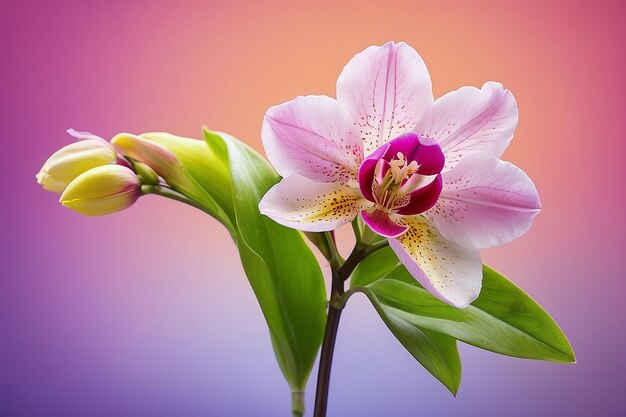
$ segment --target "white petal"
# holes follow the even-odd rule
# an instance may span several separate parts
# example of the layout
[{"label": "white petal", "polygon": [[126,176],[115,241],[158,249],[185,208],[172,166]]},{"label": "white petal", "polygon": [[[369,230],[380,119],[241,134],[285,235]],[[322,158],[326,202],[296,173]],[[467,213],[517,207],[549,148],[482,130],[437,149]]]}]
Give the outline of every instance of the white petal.
[{"label": "white petal", "polygon": [[283,104],[272,107],[266,113],[261,134],[267,157],[282,177],[287,177],[294,174],[301,175],[313,180],[328,182],[340,181],[346,183],[356,180],[358,169],[363,158],[362,143],[356,132],[351,119],[344,108],[334,99],[324,96],[307,96],[298,98]]},{"label": "white petal", "polygon": [[521,169],[512,164],[491,156],[476,154],[463,159],[454,169],[443,174],[443,190],[436,205],[425,214],[432,220],[443,236],[467,248],[487,248],[508,242],[524,234],[530,227],[535,216],[541,207],[537,191],[532,181]]},{"label": "white petal", "polygon": [[381,145],[408,131],[412,130],[425,111],[433,105],[431,82],[425,63],[415,50],[406,44],[390,42],[382,46],[372,46],[354,56],[344,68],[337,81],[337,99],[348,110],[359,130],[365,146],[366,156]]},{"label": "white petal", "polygon": [[465,87],[445,95],[436,100],[435,104],[424,116],[415,127],[415,131],[420,135],[434,139],[440,146],[446,158],[444,171],[451,169],[464,157],[471,154],[481,152],[500,157],[512,139],[518,120],[517,104],[511,92],[498,83],[488,82],[480,89],[473,87]]},{"label": "white petal", "polygon": [[293,175],[283,179],[266,193],[259,205],[260,212],[268,216],[280,224],[295,229],[314,232],[333,230],[352,221],[365,202],[362,198],[358,189],[337,183],[329,183],[317,182],[298,175]]},{"label": "white petal", "polygon": [[420,216],[404,217],[405,222],[409,227],[409,231],[394,239],[389,239],[390,245],[412,276],[435,296],[445,302],[458,307],[465,307],[478,297],[481,288],[482,276],[482,265],[478,251],[465,249],[441,236],[428,220]]}]

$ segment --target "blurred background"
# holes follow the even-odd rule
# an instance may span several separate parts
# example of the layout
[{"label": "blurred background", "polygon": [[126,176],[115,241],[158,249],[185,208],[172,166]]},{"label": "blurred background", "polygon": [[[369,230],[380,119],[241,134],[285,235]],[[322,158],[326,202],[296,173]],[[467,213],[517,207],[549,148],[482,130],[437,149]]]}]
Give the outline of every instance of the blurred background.
[{"label": "blurred background", "polygon": [[[301,94],[335,94],[335,80],[351,56],[370,45],[404,40],[418,50],[430,70],[436,97],[459,87],[496,79],[512,90],[518,102],[521,123],[504,158],[522,167],[536,181],[544,207],[530,232],[511,244],[484,252],[484,260],[524,289],[551,313],[572,341],[579,363],[560,365],[504,357],[462,345],[463,381],[457,399],[418,365],[388,331],[363,296],[354,297],[342,318],[333,371],[329,416],[626,416],[626,401],[621,384],[625,371],[625,197],[626,3],[622,1],[519,2],[351,1],[194,2],[178,1],[37,2],[0,0],[0,113],[3,143],[0,252],[0,417],[75,416],[289,416],[289,392],[275,362],[265,324],[227,233],[214,220],[189,207],[148,196],[127,211],[107,217],[86,218],[60,206],[55,195],[42,191],[33,177],[48,156],[73,139],[63,133],[70,127],[109,137],[118,132],[164,131],[199,138],[202,125],[229,132],[261,151],[259,132],[265,109]],[[306,398],[312,413],[313,383]],[[346,233],[342,250],[350,250]]]}]

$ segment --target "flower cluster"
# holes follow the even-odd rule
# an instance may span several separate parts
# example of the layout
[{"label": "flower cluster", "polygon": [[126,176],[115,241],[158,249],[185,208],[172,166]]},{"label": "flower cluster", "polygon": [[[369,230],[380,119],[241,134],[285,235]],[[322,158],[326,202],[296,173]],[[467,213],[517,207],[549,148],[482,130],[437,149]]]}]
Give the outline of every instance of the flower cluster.
[{"label": "flower cluster", "polygon": [[[261,134],[267,157],[283,179],[266,193],[259,205],[260,212],[285,226],[309,232],[331,231],[354,220],[358,214],[369,228],[388,240],[398,258],[419,282],[436,297],[458,307],[465,307],[478,297],[481,288],[482,266],[478,250],[506,243],[526,233],[540,208],[539,196],[531,180],[520,168],[499,159],[511,140],[518,120],[517,106],[512,94],[499,83],[487,82],[481,88],[465,87],[434,100],[429,75],[424,62],[414,49],[405,44],[390,42],[382,46],[372,46],[352,58],[337,79],[337,99],[324,96],[304,96],[271,108],[266,113]],[[68,130],[79,141],[63,148],[51,156],[36,177],[45,189],[61,194],[60,203],[86,215],[102,215],[128,208],[141,195],[163,185],[179,192],[193,202],[203,201],[213,208],[213,199],[189,175],[175,154],[159,143],[165,134],[119,134],[109,142],[92,134]],[[224,223],[230,222],[223,211],[208,209]],[[185,155],[197,149],[179,141]],[[218,185],[208,185],[219,196]]]},{"label": "flower cluster", "polygon": [[[214,217],[228,230],[238,249],[244,269],[266,320],[280,368],[291,390],[293,416],[303,416],[306,383],[321,345],[314,416],[326,416],[333,351],[341,313],[350,297],[357,292],[365,294],[385,323],[407,351],[454,394],[460,385],[461,366],[455,340],[505,355],[559,362],[575,362],[575,355],[563,332],[542,308],[499,273],[482,264],[478,250],[509,242],[527,232],[541,206],[535,185],[521,169],[500,159],[512,138],[519,117],[512,93],[497,82],[486,82],[481,88],[465,87],[434,100],[427,67],[415,50],[403,43],[391,43],[370,47],[353,57],[338,77],[336,99],[325,96],[301,96],[267,110],[260,133],[268,160],[231,135],[203,129],[204,140],[183,138],[165,133],[118,134],[109,141],[85,132],[67,131],[79,140],[52,154],[35,177],[46,190],[61,194],[60,203],[85,215],[103,215],[129,208],[141,195],[154,194],[188,204]],[[345,260],[339,255],[332,231],[352,221],[355,233],[355,247]],[[320,249],[331,269],[330,297],[326,293],[323,273],[303,234],[288,228],[300,230]],[[477,299],[483,286],[485,295],[461,314],[457,311]]]},{"label": "flower cluster", "polygon": [[79,132],[69,128],[68,133],[78,140],[58,150],[46,161],[36,177],[37,181],[46,190],[61,194],[59,202],[63,205],[85,215],[96,216],[109,214],[123,210],[131,206],[146,190],[144,186],[164,186],[183,189],[190,188],[184,171],[177,157],[170,150],[158,143],[164,134],[147,134],[138,136],[125,133],[118,134],[109,142],[100,137],[87,132]]}]

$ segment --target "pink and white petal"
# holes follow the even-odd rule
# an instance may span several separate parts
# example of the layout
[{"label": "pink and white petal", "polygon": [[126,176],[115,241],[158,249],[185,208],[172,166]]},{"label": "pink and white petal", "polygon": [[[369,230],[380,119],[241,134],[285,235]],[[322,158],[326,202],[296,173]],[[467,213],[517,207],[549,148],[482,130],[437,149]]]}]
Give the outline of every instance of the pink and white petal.
[{"label": "pink and white petal", "polygon": [[372,46],[354,56],[344,68],[337,81],[337,99],[348,111],[352,117],[364,142],[366,156],[383,144],[405,132],[412,131],[426,110],[432,107],[434,101],[432,93],[431,82],[425,63],[415,50],[406,44],[389,42],[382,46]]},{"label": "pink and white petal", "polygon": [[260,212],[282,225],[299,230],[314,232],[327,231],[333,230],[352,221],[362,207],[364,202],[358,189],[338,183],[331,183],[317,182],[298,175],[293,175],[283,179],[269,190],[262,199],[259,205]]},{"label": "pink and white petal", "polygon": [[400,260],[416,280],[427,290],[436,297],[447,303],[461,308],[466,307],[477,298],[480,292],[482,279],[482,264],[478,251],[473,249],[466,249],[442,237],[428,220],[420,216],[404,217],[405,222],[409,227],[408,231],[395,239],[389,238],[390,245]]},{"label": "pink and white petal", "polygon": [[350,117],[345,109],[334,99],[324,96],[300,96],[288,102],[269,108],[265,116],[261,134],[264,147],[268,158],[281,176],[285,177],[296,174],[318,181],[327,182],[339,181],[345,183],[356,181],[357,173],[363,157],[363,146]]},{"label": "pink and white petal", "polygon": [[90,140],[96,140],[102,143],[107,145],[110,149],[115,150],[114,146],[108,141],[99,136],[96,135],[89,132],[82,131],[78,131],[72,128],[66,130],[67,133],[79,141]]},{"label": "pink and white petal", "polygon": [[467,248],[487,248],[503,244],[515,239],[525,233],[530,227],[534,218],[541,208],[539,196],[531,179],[519,168],[512,164],[488,155],[475,154],[463,159],[454,169],[443,174],[443,189],[436,205],[425,214],[436,226],[443,236]]},{"label": "pink and white petal", "polygon": [[503,87],[501,83],[487,82],[480,89],[473,87],[464,87],[440,97],[424,116],[416,125],[415,130],[418,134],[435,140],[440,146],[445,156],[445,164],[444,171],[451,169],[462,159],[468,155],[481,152],[500,157],[512,139],[518,120],[517,104],[511,92]]},{"label": "pink and white petal", "polygon": [[79,140],[93,140],[93,139],[107,142],[101,137],[96,135],[89,132],[82,131],[78,131],[72,128],[66,130],[67,133],[71,136]]}]

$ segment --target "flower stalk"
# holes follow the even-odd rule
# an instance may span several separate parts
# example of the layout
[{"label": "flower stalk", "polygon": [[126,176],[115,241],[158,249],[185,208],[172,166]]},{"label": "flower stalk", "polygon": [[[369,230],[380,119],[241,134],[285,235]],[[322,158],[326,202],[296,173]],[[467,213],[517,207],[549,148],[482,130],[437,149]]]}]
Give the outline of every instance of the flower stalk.
[{"label": "flower stalk", "polygon": [[208,214],[212,214],[205,206],[196,201],[191,199],[180,193],[166,186],[162,185],[151,185],[147,184],[141,186],[141,192],[143,195],[152,194],[160,196],[184,203],[188,205],[196,208]]},{"label": "flower stalk", "polygon": [[305,407],[305,392],[300,390],[292,390],[291,395],[292,417],[301,417],[304,415]]},{"label": "flower stalk", "polygon": [[328,231],[324,235],[327,246],[330,250],[330,254],[327,258],[331,268],[331,292],[325,331],[321,349],[313,417],[326,417],[327,409],[332,363],[340,319],[344,304],[339,302],[345,290],[344,283],[350,276],[358,264],[373,252],[388,245],[389,241],[385,240],[371,244],[362,243],[358,234],[356,234],[357,241],[351,253],[344,262],[337,250],[334,240]]}]

